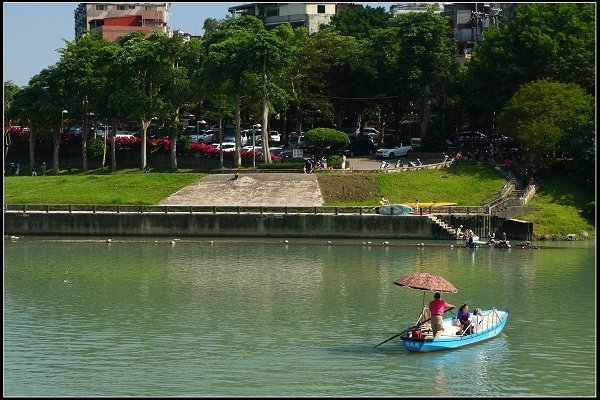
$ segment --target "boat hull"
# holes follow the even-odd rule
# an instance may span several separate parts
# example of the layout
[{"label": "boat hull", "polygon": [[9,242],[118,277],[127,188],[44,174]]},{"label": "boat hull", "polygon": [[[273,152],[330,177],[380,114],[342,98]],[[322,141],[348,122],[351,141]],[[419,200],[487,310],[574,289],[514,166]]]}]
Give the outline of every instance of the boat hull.
[{"label": "boat hull", "polygon": [[382,215],[408,215],[413,212],[413,208],[409,206],[401,204],[394,204],[390,205],[385,205],[373,208],[373,212]]},{"label": "boat hull", "polygon": [[494,337],[501,333],[508,319],[508,310],[502,309],[483,310],[481,319],[474,322],[475,330],[474,334],[460,336],[455,334],[459,329],[453,322],[453,318],[446,318],[443,323],[444,329],[444,333],[439,337],[435,339],[431,336],[423,338],[413,338],[410,332],[401,336],[402,342],[406,350],[414,352],[427,352],[454,349],[478,343]]}]

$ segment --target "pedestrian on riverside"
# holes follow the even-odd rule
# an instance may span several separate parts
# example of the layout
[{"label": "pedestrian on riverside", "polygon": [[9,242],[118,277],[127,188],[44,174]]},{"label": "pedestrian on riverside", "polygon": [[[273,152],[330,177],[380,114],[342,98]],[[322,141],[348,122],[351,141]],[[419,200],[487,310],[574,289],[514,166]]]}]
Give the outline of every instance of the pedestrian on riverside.
[{"label": "pedestrian on riverside", "polygon": [[47,164],[44,162],[43,161],[41,165],[42,175],[45,175],[46,173],[47,168]]}]

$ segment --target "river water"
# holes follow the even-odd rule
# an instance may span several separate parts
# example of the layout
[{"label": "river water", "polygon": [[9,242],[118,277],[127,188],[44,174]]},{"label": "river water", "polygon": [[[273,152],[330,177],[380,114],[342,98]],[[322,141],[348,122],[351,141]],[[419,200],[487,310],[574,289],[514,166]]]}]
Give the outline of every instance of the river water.
[{"label": "river water", "polygon": [[[4,396],[494,396],[594,396],[596,392],[596,323],[595,248],[593,242],[542,243],[547,247],[535,249],[450,248],[450,242],[428,242],[418,247],[416,240],[385,244],[348,240],[260,240],[212,239],[173,241],[169,238],[106,240],[31,237],[4,241]],[[507,308],[511,312],[506,327],[498,337],[461,349],[430,353],[408,353],[397,338],[374,349],[375,345],[414,323],[422,307],[433,295],[393,284],[394,279],[413,272],[427,272],[444,276],[460,290],[442,297],[454,305],[468,303],[471,308]]]}]

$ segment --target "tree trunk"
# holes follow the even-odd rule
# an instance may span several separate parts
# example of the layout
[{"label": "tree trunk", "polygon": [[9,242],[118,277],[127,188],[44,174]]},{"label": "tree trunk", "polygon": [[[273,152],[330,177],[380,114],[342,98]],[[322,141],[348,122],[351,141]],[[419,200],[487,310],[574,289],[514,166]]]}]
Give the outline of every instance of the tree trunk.
[{"label": "tree trunk", "polygon": [[[219,115],[219,143],[222,143],[224,124],[224,120],[223,115],[221,112]],[[219,156],[220,162],[220,167],[222,170],[224,166],[223,153],[224,152],[220,152]]]},{"label": "tree trunk", "polygon": [[421,133],[421,138],[425,138],[428,127],[428,124],[430,116],[430,101],[426,100],[423,107],[422,112]]},{"label": "tree trunk", "polygon": [[[103,148],[102,163],[102,167],[104,168],[106,164],[107,143],[106,137],[106,130],[105,128],[103,135]],[[96,128],[97,130],[97,125]]]},{"label": "tree trunk", "polygon": [[171,133],[170,154],[170,159],[171,163],[170,167],[173,172],[177,171],[178,167],[177,160],[177,152],[176,154],[177,141],[179,125],[179,108],[177,108],[175,117],[174,126],[175,131]]},{"label": "tree trunk", "polygon": [[[239,92],[236,96],[235,120],[236,128],[236,135],[235,140],[236,144],[235,155],[235,162],[234,164],[236,168],[241,167],[241,153],[240,149],[241,145],[241,102]],[[222,153],[222,148],[221,151]]]},{"label": "tree trunk", "polygon": [[58,174],[59,170],[59,159],[60,137],[60,128],[57,133],[56,131],[53,136],[53,168],[54,172]]},{"label": "tree trunk", "polygon": [[29,153],[30,165],[30,169],[32,172],[35,166],[35,139],[36,137],[34,128],[36,128],[31,124],[30,124],[29,145]]},{"label": "tree trunk", "polygon": [[11,134],[5,130],[4,135],[4,157],[6,160],[8,153],[8,152],[11,142]]},{"label": "tree trunk", "polygon": [[87,100],[87,96],[85,97],[83,110],[85,114],[84,117],[84,126],[82,132],[82,142],[81,146],[82,154],[82,171],[85,172],[88,170],[87,157],[87,145],[88,123],[88,113]]},{"label": "tree trunk", "polygon": [[[117,167],[116,162],[116,137],[113,135],[109,135],[110,140],[111,144],[110,149],[111,147],[111,172],[115,172]],[[105,140],[106,142],[106,137],[108,128],[105,131]]]},{"label": "tree trunk", "polygon": [[[263,91],[262,112],[261,131],[262,140],[263,158],[265,164],[271,164],[271,157],[269,149],[269,141],[270,137],[268,129],[268,111],[269,97],[266,88],[267,81],[266,64],[266,56],[263,59],[263,82],[264,86]],[[252,151],[255,151],[254,146]]]},{"label": "tree trunk", "polygon": [[147,129],[150,124],[150,120],[144,120],[143,117],[140,121],[141,129],[141,148],[140,152],[141,156],[141,170],[145,170],[147,164],[146,149],[146,145]]}]

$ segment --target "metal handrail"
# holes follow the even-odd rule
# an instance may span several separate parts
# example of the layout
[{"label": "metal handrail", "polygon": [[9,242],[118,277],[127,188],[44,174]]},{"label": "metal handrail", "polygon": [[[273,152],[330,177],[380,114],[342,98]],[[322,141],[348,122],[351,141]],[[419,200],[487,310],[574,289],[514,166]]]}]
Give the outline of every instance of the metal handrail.
[{"label": "metal handrail", "polygon": [[[66,204],[4,204],[4,212],[34,212],[53,213],[57,212],[74,213],[88,212],[93,213],[134,213],[145,214],[160,213],[164,214],[175,213],[184,213],[191,214],[195,213],[228,214],[254,213],[261,214],[311,214],[316,215],[320,214],[331,215],[345,214],[376,215],[371,211],[375,206],[206,206],[184,205],[106,205],[84,204],[80,205]],[[461,214],[487,214],[487,208],[483,206],[432,206],[424,209],[423,216],[430,215]],[[415,211],[412,216],[421,215]]]}]

